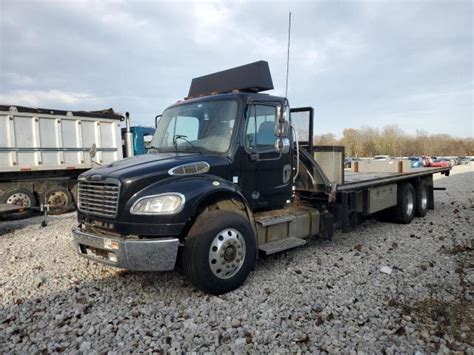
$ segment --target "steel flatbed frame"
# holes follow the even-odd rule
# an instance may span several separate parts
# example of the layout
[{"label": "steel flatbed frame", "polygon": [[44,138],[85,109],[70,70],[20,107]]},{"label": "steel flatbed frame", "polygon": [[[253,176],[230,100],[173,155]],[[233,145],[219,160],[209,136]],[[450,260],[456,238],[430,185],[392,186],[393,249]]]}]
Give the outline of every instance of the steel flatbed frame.
[{"label": "steel flatbed frame", "polygon": [[431,175],[438,173],[448,173],[451,169],[451,167],[446,167],[444,168],[412,168],[412,171],[400,173],[390,172],[358,172],[358,173],[345,170],[344,175],[344,184],[336,186],[336,192],[341,192],[345,191],[349,192],[356,191],[360,189],[394,183],[404,180]]}]

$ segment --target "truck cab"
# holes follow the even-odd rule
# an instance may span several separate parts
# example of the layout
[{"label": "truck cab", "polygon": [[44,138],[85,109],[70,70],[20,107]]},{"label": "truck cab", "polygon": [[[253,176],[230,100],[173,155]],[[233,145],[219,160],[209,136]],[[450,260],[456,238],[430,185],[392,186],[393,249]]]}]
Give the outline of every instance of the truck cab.
[{"label": "truck cab", "polygon": [[[179,262],[189,280],[198,288],[208,293],[219,294],[233,290],[243,283],[252,269],[259,254],[270,254],[303,245],[309,238],[317,235],[330,239],[335,225],[346,231],[362,217],[392,208],[397,208],[395,215],[404,223],[410,223],[416,213],[423,215],[432,205],[432,180],[422,180],[430,172],[424,171],[407,174],[387,173],[374,180],[373,175],[366,173],[366,180],[359,178],[360,174],[354,173],[349,184],[344,184],[344,149],[340,147],[323,147],[317,151],[312,143],[313,123],[313,109],[309,107],[290,109],[288,99],[261,93],[273,88],[268,63],[262,61],[193,79],[187,98],[172,105],[164,111],[158,123],[147,154],[121,160],[83,173],[78,180],[78,226],[72,230],[77,251],[81,256],[109,265],[133,270],[156,271],[172,270]],[[303,113],[308,140],[299,136],[295,128],[296,122]]]},{"label": "truck cab", "polygon": [[[202,286],[202,282],[195,282],[201,289],[218,293],[229,290],[229,274],[238,275],[243,266],[249,272],[257,255],[257,232],[253,217],[255,213],[283,209],[291,203],[293,193],[294,161],[288,102],[286,98],[260,93],[258,89],[236,90],[219,94],[193,95],[167,108],[159,121],[147,154],[118,161],[84,173],[79,177],[78,192],[78,215],[79,227],[73,231],[79,254],[113,265],[138,270],[169,270],[175,267],[178,249],[190,243],[187,236],[199,233],[194,231],[204,218],[209,221],[204,226],[210,227],[219,220],[225,223],[219,231],[215,231],[211,241],[218,253],[226,255],[210,260],[222,268],[233,269],[226,277],[218,279],[226,283],[216,288]],[[214,276],[229,271],[214,269],[210,271]],[[239,260],[238,247],[245,249]],[[208,220],[209,212],[218,219]],[[218,74],[211,82],[222,76]]]}]

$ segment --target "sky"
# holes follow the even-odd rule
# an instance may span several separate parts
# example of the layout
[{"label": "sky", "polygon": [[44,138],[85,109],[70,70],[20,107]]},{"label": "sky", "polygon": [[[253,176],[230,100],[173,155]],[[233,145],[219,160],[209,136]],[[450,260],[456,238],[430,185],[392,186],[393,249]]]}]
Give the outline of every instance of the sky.
[{"label": "sky", "polygon": [[152,126],[156,115],[172,104],[186,96],[192,78],[259,60],[269,61],[275,88],[270,94],[285,95],[288,12],[292,11],[292,22],[288,98],[292,107],[312,105],[315,109],[315,134],[323,134],[331,132],[340,137],[344,128],[379,127],[395,124],[408,133],[424,130],[430,133],[444,133],[460,137],[474,137],[473,116],[473,3],[469,1],[293,1],[289,2],[241,1],[184,2],[79,0],[47,1],[0,0],[0,104],[72,110],[97,110],[111,107],[118,112],[130,111],[133,124]]}]

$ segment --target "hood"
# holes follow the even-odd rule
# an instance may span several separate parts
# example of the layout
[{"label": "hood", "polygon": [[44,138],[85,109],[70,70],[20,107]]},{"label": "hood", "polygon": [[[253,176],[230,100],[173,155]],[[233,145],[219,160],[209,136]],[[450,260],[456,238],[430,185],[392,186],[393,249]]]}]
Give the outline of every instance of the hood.
[{"label": "hood", "polygon": [[159,173],[166,169],[169,164],[170,169],[174,164],[179,165],[179,161],[188,162],[193,154],[179,154],[177,157],[175,153],[162,153],[158,154],[150,154],[140,155],[113,162],[109,164],[96,168],[90,170],[81,175],[82,176],[87,178],[93,175],[99,175],[103,178],[115,178],[120,180],[131,179],[135,177],[140,176]]},{"label": "hood", "polygon": [[171,168],[185,164],[203,161],[207,162],[210,166],[209,174],[213,174],[225,178],[224,174],[228,173],[227,167],[230,163],[229,159],[224,156],[209,155],[190,153],[161,153],[155,154],[146,154],[124,159],[96,168],[89,170],[81,175],[81,178],[91,179],[92,175],[94,180],[103,180],[107,178],[112,178],[117,179],[121,182],[122,186],[127,186],[127,194],[131,194],[152,183],[173,177],[167,173]]},{"label": "hood", "polygon": [[177,156],[176,153],[159,153],[155,154],[146,154],[123,159],[100,167],[89,170],[80,176],[87,178],[93,175],[100,175],[98,179],[113,178],[123,181],[128,180],[132,181],[136,179],[163,174],[168,174],[169,169],[180,165],[194,162],[205,161],[211,165],[211,171],[213,165],[220,165],[227,160],[225,157],[213,156],[190,153],[179,153]]}]

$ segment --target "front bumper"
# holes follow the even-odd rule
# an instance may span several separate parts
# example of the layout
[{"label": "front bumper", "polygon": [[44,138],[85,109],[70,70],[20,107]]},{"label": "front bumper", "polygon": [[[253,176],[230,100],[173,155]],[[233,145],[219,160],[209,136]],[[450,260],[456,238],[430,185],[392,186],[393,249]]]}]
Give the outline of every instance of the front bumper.
[{"label": "front bumper", "polygon": [[95,235],[81,231],[78,227],[73,230],[73,237],[77,252],[82,256],[98,262],[113,266],[132,270],[147,271],[165,271],[174,269],[176,261],[179,243],[178,238],[168,238],[146,239],[130,240],[115,238],[109,238]]},{"label": "front bumper", "polygon": [[157,223],[156,216],[136,216],[139,218],[134,218],[135,222],[128,221],[124,222],[122,218],[120,220],[116,219],[109,219],[91,215],[87,215],[80,211],[78,211],[78,221],[79,223],[93,224],[91,225],[105,223],[113,226],[112,230],[116,233],[123,235],[140,235],[158,237],[166,237],[171,236],[176,237],[180,236],[186,223],[169,222],[164,222],[162,216],[160,216],[160,223]]}]

